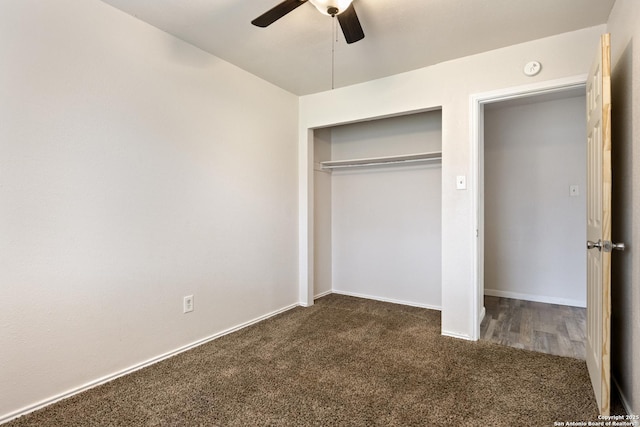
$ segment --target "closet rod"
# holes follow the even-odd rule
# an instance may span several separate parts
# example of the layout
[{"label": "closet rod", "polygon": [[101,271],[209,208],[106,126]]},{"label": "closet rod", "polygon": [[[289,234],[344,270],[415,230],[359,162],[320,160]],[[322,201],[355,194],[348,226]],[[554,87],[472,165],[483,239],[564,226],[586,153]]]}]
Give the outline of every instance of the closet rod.
[{"label": "closet rod", "polygon": [[441,160],[442,156],[441,152],[431,152],[427,153],[419,153],[407,155],[393,156],[370,158],[345,160],[327,161],[321,162],[322,169],[329,169],[353,167],[359,167],[381,165],[399,163],[408,163],[419,162],[436,161]]}]

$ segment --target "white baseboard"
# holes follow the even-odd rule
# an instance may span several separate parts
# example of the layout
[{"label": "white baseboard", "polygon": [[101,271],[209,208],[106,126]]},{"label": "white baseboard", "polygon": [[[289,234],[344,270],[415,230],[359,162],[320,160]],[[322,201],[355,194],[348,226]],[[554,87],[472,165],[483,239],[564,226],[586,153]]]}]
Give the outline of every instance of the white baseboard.
[{"label": "white baseboard", "polygon": [[[332,293],[349,296],[380,301],[417,307],[441,311],[441,306],[436,306],[413,302],[393,299],[380,297],[357,293],[338,290],[333,289]],[[473,341],[473,338],[465,334],[459,334],[459,333],[444,331],[444,330],[440,332],[442,335],[465,340]],[[483,317],[485,312],[483,306]]]},{"label": "white baseboard", "polygon": [[314,300],[318,299],[325,296],[333,293],[333,290],[330,289],[330,290],[314,295]]},{"label": "white baseboard", "polygon": [[538,302],[561,305],[585,308],[586,306],[586,301],[582,300],[569,299],[536,295],[532,294],[520,293],[491,289],[484,289],[484,295],[499,297],[515,299]]},{"label": "white baseboard", "polygon": [[[612,382],[612,386],[616,388],[617,393],[624,408],[627,414],[632,415],[638,415],[638,413],[636,413],[632,412],[632,409],[630,404],[626,397],[622,391],[618,382],[615,376],[611,375]],[[632,424],[635,426],[640,425],[636,420],[636,424]]]},{"label": "white baseboard", "polygon": [[480,313],[478,324],[482,323],[482,322],[486,315],[486,309],[483,305],[481,312]]},{"label": "white baseboard", "polygon": [[475,341],[472,337],[466,334],[462,334],[454,332],[444,331],[445,330],[441,331],[441,335],[459,339],[461,339],[469,341]]},{"label": "white baseboard", "polygon": [[75,395],[111,381],[118,378],[149,366],[189,350],[221,337],[242,329],[299,306],[297,303],[282,308],[240,324],[171,351],[152,358],[140,363],[89,382],[85,384],[15,411],[4,415],[0,415],[0,424],[4,423]]},{"label": "white baseboard", "polygon": [[409,301],[400,300],[370,295],[351,292],[338,290],[335,289],[330,292],[336,294],[349,296],[386,302],[417,307],[441,311],[441,306],[437,306],[426,304]]}]

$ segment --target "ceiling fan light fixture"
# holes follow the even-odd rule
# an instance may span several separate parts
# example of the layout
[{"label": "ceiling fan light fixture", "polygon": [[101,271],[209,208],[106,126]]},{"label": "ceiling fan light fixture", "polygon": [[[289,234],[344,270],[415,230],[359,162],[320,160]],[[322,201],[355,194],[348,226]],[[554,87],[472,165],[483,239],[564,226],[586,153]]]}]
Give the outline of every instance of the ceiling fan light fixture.
[{"label": "ceiling fan light fixture", "polygon": [[328,16],[334,16],[339,14],[345,11],[351,4],[353,0],[309,0],[320,12]]},{"label": "ceiling fan light fixture", "polygon": [[[323,14],[336,18],[345,37],[346,44],[350,44],[356,42],[364,38],[364,33],[356,12],[351,0],[283,0],[275,6],[252,21],[253,25],[263,28],[267,27],[276,21],[309,1],[312,4]],[[334,32],[335,34],[336,21],[334,21]]]}]

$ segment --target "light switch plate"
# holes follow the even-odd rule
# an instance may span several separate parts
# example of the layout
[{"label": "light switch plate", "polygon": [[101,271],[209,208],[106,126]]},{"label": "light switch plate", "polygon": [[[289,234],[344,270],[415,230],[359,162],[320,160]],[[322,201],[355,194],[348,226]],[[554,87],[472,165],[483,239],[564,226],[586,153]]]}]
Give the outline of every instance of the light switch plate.
[{"label": "light switch plate", "polygon": [[461,175],[456,177],[456,189],[461,190],[466,190],[466,177],[465,175]]},{"label": "light switch plate", "polygon": [[188,295],[183,298],[183,313],[188,313],[193,311],[194,309],[194,299],[193,295]]}]

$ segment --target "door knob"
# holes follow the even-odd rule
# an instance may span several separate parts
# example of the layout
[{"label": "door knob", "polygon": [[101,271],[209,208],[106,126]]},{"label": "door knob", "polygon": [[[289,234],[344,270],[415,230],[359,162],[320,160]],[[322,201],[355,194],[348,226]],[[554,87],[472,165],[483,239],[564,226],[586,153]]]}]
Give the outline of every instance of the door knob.
[{"label": "door knob", "polygon": [[613,243],[609,241],[601,241],[599,238],[598,242],[587,241],[587,249],[591,249],[596,248],[600,251],[604,249],[605,252],[611,252],[612,250],[616,250],[625,251],[625,243]]},{"label": "door knob", "polygon": [[625,250],[625,244],[623,243],[612,243],[612,249],[623,251]]},{"label": "door knob", "polygon": [[587,241],[587,249],[590,249],[597,248],[599,252],[602,248],[602,243],[600,239],[599,238],[598,242]]}]

